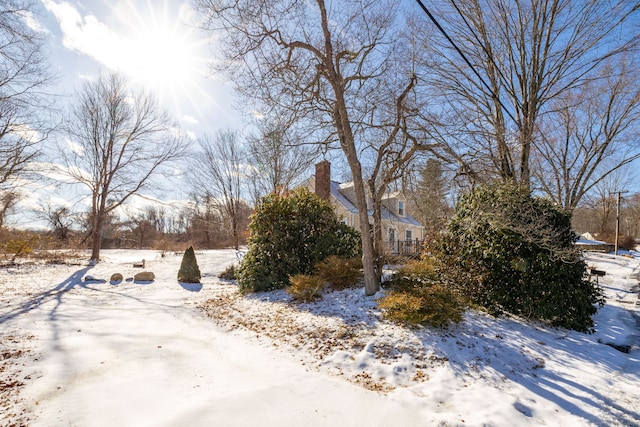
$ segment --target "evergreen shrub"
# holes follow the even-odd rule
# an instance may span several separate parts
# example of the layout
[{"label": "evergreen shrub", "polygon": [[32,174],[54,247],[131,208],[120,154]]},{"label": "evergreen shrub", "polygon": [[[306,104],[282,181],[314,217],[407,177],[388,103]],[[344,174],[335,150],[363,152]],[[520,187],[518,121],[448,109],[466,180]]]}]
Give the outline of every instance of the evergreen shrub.
[{"label": "evergreen shrub", "polygon": [[236,280],[236,277],[237,269],[235,264],[231,264],[222,272],[218,275],[219,278],[225,280]]},{"label": "evergreen shrub", "polygon": [[505,312],[580,331],[592,331],[592,316],[603,303],[602,290],[586,278],[586,266],[574,244],[577,237],[571,227],[571,213],[562,210],[549,201],[531,196],[529,192],[509,184],[497,184],[478,188],[462,196],[435,250],[436,269],[447,283],[469,298],[475,304],[486,308],[491,314],[499,315]]},{"label": "evergreen shrub", "polygon": [[316,264],[317,274],[325,280],[333,290],[342,290],[356,285],[362,277],[362,262],[361,258],[343,258],[333,255],[320,263]]},{"label": "evergreen shrub", "polygon": [[272,194],[261,199],[255,209],[249,229],[248,249],[238,268],[238,281],[241,292],[267,291],[284,288],[289,285],[289,277],[298,274],[314,274],[315,265],[332,255],[348,258],[361,255],[359,234],[356,230],[341,223],[330,204],[305,189],[299,189],[285,195]]},{"label": "evergreen shrub", "polygon": [[308,303],[322,298],[322,292],[324,285],[324,279],[317,275],[307,275],[299,274],[289,277],[290,285],[285,289],[291,296],[293,300]]},{"label": "evergreen shrub", "polygon": [[465,305],[457,293],[440,282],[439,277],[430,261],[425,260],[411,262],[397,272],[388,284],[390,291],[378,301],[384,317],[389,320],[409,325],[424,325],[443,328],[451,324],[460,322],[465,309]]},{"label": "evergreen shrub", "polygon": [[180,268],[177,277],[178,277],[178,281],[188,283],[200,283],[201,275],[194,251],[191,245],[184,253]]}]

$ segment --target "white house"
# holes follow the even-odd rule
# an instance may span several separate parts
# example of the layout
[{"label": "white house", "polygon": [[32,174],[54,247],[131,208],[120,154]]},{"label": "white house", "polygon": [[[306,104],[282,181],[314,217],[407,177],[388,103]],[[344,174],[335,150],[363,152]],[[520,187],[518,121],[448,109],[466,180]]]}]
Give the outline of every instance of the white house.
[{"label": "white house", "polygon": [[[387,194],[382,201],[383,238],[390,253],[414,253],[421,248],[424,237],[424,227],[408,213],[406,200],[400,192]],[[341,183],[331,180],[330,173],[330,163],[325,160],[316,165],[316,174],[302,184],[320,197],[328,200],[334,207],[338,216],[342,218],[345,224],[360,230],[360,224],[358,212],[355,202],[355,192],[353,182]],[[371,207],[369,209],[369,223],[373,223]]]}]

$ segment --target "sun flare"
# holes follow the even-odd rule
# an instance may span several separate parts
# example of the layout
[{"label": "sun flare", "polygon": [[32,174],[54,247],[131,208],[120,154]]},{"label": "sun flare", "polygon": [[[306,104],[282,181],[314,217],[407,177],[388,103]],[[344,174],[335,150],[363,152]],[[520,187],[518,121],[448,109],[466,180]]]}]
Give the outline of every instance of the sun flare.
[{"label": "sun flare", "polygon": [[123,70],[136,82],[151,90],[162,98],[192,98],[202,95],[202,89],[198,83],[206,73],[206,44],[195,34],[195,30],[188,21],[192,11],[184,6],[172,7],[166,2],[160,5],[148,2],[146,8],[135,7],[133,2],[119,3],[118,12],[127,23],[128,28],[123,54],[126,59],[122,65]]},{"label": "sun flare", "polygon": [[175,31],[162,28],[149,28],[133,37],[131,49],[133,55],[130,65],[130,71],[136,78],[140,79],[157,88],[164,88],[178,86],[193,79],[198,72],[198,57],[193,45],[189,41],[187,37]]}]

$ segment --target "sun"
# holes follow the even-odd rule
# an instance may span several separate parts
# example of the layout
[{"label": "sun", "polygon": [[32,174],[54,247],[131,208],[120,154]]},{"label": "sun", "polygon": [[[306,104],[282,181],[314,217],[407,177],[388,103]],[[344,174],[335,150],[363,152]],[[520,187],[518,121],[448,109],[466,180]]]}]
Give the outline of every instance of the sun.
[{"label": "sun", "polygon": [[203,90],[200,84],[207,76],[207,43],[197,32],[189,20],[194,11],[181,2],[166,0],[162,3],[149,1],[145,2],[129,0],[118,4],[118,13],[128,27],[124,38],[121,67],[135,82],[152,91],[163,100],[170,98],[176,101],[183,99],[193,99],[203,95]]},{"label": "sun", "polygon": [[134,55],[129,66],[130,72],[138,78],[145,80],[150,85],[158,88],[178,86],[192,79],[198,71],[198,58],[194,49],[185,35],[165,28],[148,28],[133,37],[131,50]]}]

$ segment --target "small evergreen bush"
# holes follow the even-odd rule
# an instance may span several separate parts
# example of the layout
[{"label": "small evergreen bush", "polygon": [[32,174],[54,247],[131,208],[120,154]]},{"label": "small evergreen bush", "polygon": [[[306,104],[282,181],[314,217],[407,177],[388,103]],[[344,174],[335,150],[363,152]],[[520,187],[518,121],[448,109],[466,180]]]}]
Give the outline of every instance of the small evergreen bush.
[{"label": "small evergreen bush", "polygon": [[596,305],[603,304],[602,291],[586,278],[586,266],[574,244],[577,237],[571,227],[571,214],[560,209],[549,201],[533,197],[526,191],[509,184],[503,184],[477,188],[461,198],[434,252],[437,268],[446,282],[471,300],[475,304],[486,308],[491,314],[498,315],[505,312],[580,331],[591,331],[593,326],[592,316],[597,310]]},{"label": "small evergreen bush", "polygon": [[196,258],[195,253],[191,245],[184,253],[180,268],[177,277],[178,277],[178,281],[188,283],[200,283],[201,275],[197,262]]},{"label": "small evergreen bush", "polygon": [[410,325],[425,325],[442,328],[446,327],[450,324],[460,322],[465,308],[460,301],[450,289],[440,284],[434,284],[417,288],[413,292],[401,291],[392,291],[379,300],[379,306],[383,311],[383,316],[389,320]]},{"label": "small evergreen bush", "polygon": [[286,288],[287,292],[291,295],[293,300],[309,303],[315,300],[322,298],[322,292],[324,285],[324,280],[322,277],[315,275],[307,275],[300,274],[289,277],[289,280],[291,284]]},{"label": "small evergreen bush", "polygon": [[237,270],[235,264],[231,264],[222,272],[218,275],[219,278],[225,280],[236,280],[236,276]]},{"label": "small evergreen bush", "polygon": [[317,273],[320,277],[324,278],[331,288],[337,290],[342,290],[353,286],[358,283],[362,276],[362,262],[361,258],[341,258],[333,255],[316,265]]},{"label": "small evergreen bush", "polygon": [[465,307],[463,301],[456,292],[439,282],[438,276],[429,260],[420,260],[411,262],[397,272],[389,283],[390,291],[378,301],[379,306],[383,311],[383,317],[396,322],[411,325],[425,325],[437,327],[445,327],[452,323],[461,322]]},{"label": "small evergreen bush", "polygon": [[331,205],[305,189],[300,189],[286,195],[272,194],[263,198],[256,207],[249,229],[248,251],[241,261],[238,271],[238,281],[241,292],[251,292],[266,291],[283,288],[289,285],[289,277],[298,274],[313,274],[317,263],[332,255],[349,258],[360,254],[360,240],[357,230],[340,223]]}]

